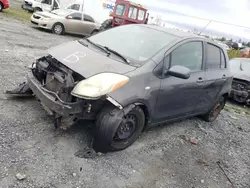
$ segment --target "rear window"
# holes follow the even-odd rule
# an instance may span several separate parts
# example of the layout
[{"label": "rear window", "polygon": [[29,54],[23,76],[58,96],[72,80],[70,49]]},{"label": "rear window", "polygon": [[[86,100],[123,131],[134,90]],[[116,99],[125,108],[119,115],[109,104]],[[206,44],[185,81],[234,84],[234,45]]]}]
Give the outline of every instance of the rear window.
[{"label": "rear window", "polygon": [[86,14],[84,14],[84,21],[90,22],[94,23],[94,19],[90,16]]},{"label": "rear window", "polygon": [[215,69],[227,68],[226,67],[226,62],[224,52],[218,47],[212,44],[207,43],[206,58],[206,69],[210,70]]}]

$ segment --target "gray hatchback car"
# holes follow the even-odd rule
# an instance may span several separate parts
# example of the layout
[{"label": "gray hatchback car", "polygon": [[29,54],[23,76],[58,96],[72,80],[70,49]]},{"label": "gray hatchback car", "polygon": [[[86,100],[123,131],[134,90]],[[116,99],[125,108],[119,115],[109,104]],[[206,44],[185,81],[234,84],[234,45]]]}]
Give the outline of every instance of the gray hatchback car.
[{"label": "gray hatchback car", "polygon": [[219,45],[208,39],[188,33],[156,26],[131,24],[133,25],[120,26],[77,41],[67,43],[51,48],[48,55],[40,58],[33,64],[27,78],[27,82],[15,89],[6,92],[11,95],[35,95],[50,115],[54,117],[56,126],[72,125],[80,119],[95,120],[93,148],[97,151],[104,152],[124,149],[131,145],[138,137],[144,128],[184,118],[200,115],[207,121],[214,121],[223,108],[231,90],[232,76],[229,70],[227,52]]}]

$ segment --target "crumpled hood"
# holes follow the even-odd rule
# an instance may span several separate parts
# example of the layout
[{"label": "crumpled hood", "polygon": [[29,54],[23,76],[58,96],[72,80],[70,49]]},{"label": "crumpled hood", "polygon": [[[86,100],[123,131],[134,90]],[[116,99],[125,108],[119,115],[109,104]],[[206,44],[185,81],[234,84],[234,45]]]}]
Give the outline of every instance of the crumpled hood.
[{"label": "crumpled hood", "polygon": [[234,72],[233,73],[233,78],[239,79],[247,81],[250,81],[250,74],[246,74],[248,73],[243,71],[241,72],[236,72],[238,73]]},{"label": "crumpled hood", "polygon": [[97,52],[84,46],[77,41],[71,41],[73,42],[64,43],[60,45],[50,48],[48,51],[51,56],[56,59],[67,67],[83,76],[83,77],[87,78],[96,74],[103,72],[111,72],[120,74],[124,74],[131,71],[135,69],[135,67],[126,64],[107,57],[100,51],[100,53]]}]

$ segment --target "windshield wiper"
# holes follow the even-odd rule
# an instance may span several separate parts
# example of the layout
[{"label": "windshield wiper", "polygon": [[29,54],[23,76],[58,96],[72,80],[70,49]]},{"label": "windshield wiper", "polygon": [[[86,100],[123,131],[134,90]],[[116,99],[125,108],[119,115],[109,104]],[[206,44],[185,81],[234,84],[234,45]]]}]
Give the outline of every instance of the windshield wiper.
[{"label": "windshield wiper", "polygon": [[77,41],[84,46],[87,47],[88,47],[88,45],[82,41],[81,40]]},{"label": "windshield wiper", "polygon": [[241,60],[240,63],[240,70],[243,71],[242,62]]},{"label": "windshield wiper", "polygon": [[104,48],[108,51],[118,56],[122,59],[128,64],[131,62],[122,55],[116,51],[109,48],[110,47],[105,46],[102,48]]},{"label": "windshield wiper", "polygon": [[111,54],[107,49],[100,45],[95,43],[88,39],[85,39],[86,41],[93,45],[97,47],[103,51],[107,54],[108,54],[108,56]]}]

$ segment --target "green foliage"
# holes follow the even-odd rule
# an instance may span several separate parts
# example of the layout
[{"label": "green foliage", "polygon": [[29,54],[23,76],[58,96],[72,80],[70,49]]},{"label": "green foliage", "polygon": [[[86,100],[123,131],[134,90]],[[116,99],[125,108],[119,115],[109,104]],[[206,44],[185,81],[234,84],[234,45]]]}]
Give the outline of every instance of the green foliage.
[{"label": "green foliage", "polygon": [[30,21],[31,14],[26,11],[22,10],[23,9],[13,8],[8,8],[10,9],[6,9],[4,12],[6,16],[14,17],[14,18],[24,21]]},{"label": "green foliage", "polygon": [[228,49],[228,53],[229,59],[242,57],[241,51],[239,50],[230,49],[229,51]]}]

